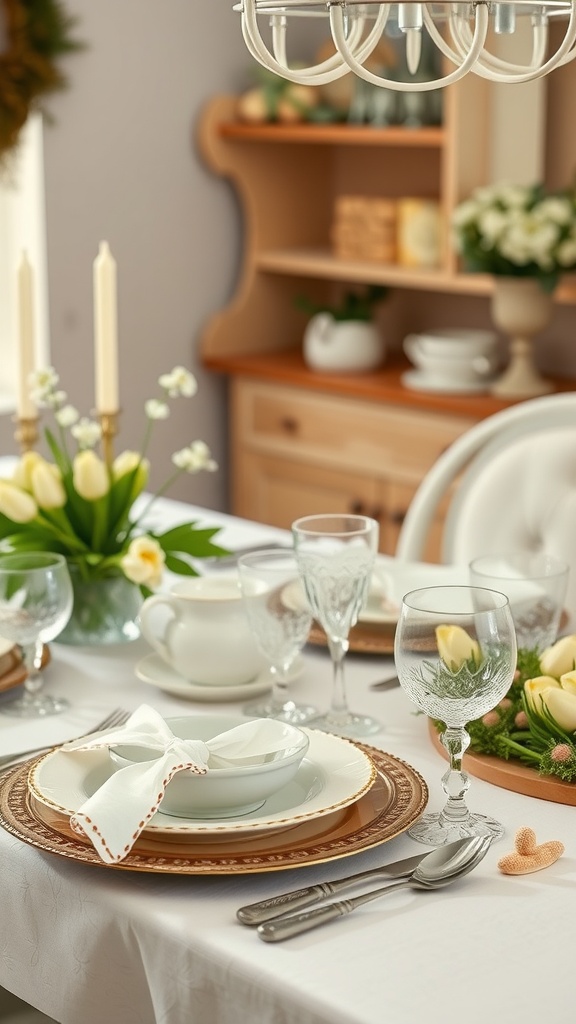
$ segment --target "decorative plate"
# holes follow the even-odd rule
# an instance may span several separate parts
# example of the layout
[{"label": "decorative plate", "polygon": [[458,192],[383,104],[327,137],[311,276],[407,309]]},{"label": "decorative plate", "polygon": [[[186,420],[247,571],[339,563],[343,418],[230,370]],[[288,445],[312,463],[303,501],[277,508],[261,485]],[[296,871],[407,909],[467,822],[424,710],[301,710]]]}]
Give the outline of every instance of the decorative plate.
[{"label": "decorative plate", "polygon": [[[372,654],[381,655],[393,654],[396,623],[378,625],[359,622],[350,630],[349,639],[349,650],[354,653]],[[318,623],[313,622],[308,638],[309,643],[316,646],[327,646],[326,634]]]},{"label": "decorative plate", "polygon": [[[22,684],[26,677],[27,673],[25,668],[22,662],[22,658],[18,647],[8,644],[0,652],[0,695],[5,693]],[[43,646],[41,668],[43,668],[50,662],[50,652],[48,646]]]},{"label": "decorative plate", "polygon": [[410,766],[393,756],[373,748],[357,745],[376,766],[376,779],[371,788],[357,801],[341,811],[270,834],[250,835],[249,845],[245,836],[228,836],[228,842],[190,844],[168,842],[161,836],[157,840],[144,833],[127,857],[119,864],[107,865],[102,862],[93,847],[72,832],[67,817],[42,804],[36,805],[27,783],[29,770],[37,761],[19,765],[0,776],[0,824],[13,835],[30,845],[66,858],[106,868],[154,873],[194,875],[223,875],[255,873],[289,869],[336,860],[380,845],[405,831],[422,813],[428,800],[428,790],[422,777]]},{"label": "decorative plate", "polygon": [[[260,830],[269,831],[275,828],[286,828],[311,818],[315,819],[344,807],[357,800],[374,782],[376,770],[371,760],[362,749],[350,741],[318,730],[304,730],[311,740],[308,751],[294,779],[271,797],[256,811],[238,818],[205,819],[176,817],[157,811],[146,829],[147,834],[163,836],[195,837],[199,834],[230,833],[254,833]],[[75,759],[57,749],[45,755],[30,769],[29,786],[35,800],[69,817],[101,786],[114,770],[106,749],[96,749]]]}]

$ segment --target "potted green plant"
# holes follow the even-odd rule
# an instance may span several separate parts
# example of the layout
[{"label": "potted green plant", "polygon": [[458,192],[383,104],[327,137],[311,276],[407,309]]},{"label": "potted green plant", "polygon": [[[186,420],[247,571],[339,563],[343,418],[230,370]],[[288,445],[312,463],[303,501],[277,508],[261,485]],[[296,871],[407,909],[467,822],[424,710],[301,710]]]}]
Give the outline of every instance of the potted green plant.
[{"label": "potted green plant", "polygon": [[381,332],[373,320],[374,307],[386,297],[388,289],[379,285],[371,285],[360,291],[347,291],[337,304],[319,304],[302,297],[297,300],[298,307],[313,315],[304,330],[303,351],[305,361],[311,369],[332,372],[365,372],[380,366],[385,356],[385,343]]}]

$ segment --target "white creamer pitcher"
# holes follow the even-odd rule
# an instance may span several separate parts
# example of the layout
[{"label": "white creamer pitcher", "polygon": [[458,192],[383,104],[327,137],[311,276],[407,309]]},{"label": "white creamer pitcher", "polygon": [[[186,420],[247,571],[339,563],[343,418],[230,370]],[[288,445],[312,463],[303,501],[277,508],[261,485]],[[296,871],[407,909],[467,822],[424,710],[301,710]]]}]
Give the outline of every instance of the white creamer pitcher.
[{"label": "white creamer pitcher", "polygon": [[377,327],[372,323],[359,320],[337,320],[327,311],[315,315],[309,322],[304,332],[303,351],[305,361],[310,368],[332,372],[363,371],[374,369],[382,363],[385,353],[384,341]]},{"label": "white creamer pitcher", "polygon": [[242,597],[236,577],[200,577],[176,583],[168,593],[155,595],[145,600],[140,613],[141,630],[144,637],[167,663],[180,675],[191,682],[209,685],[241,685],[253,679],[264,669],[264,663],[252,635]]}]

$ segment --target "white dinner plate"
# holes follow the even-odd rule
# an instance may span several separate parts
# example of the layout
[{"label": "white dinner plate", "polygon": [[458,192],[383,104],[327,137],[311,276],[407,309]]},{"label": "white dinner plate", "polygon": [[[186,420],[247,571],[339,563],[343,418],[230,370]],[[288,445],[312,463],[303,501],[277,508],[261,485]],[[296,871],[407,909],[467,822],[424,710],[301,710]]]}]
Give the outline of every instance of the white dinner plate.
[{"label": "white dinner plate", "polygon": [[387,560],[381,559],[373,576],[367,602],[359,617],[359,622],[392,625],[397,622],[404,595],[412,590],[428,586],[465,585],[469,584],[469,571],[467,565],[447,565],[419,562],[405,562],[391,558]]},{"label": "white dinner plate", "polygon": [[[419,562],[406,562],[380,556],[372,576],[367,601],[359,615],[358,622],[369,624],[394,625],[398,620],[403,596],[411,590],[433,585],[467,585],[469,581],[469,571],[467,566],[459,565],[447,565]],[[297,584],[291,583],[282,592],[283,601],[296,608],[304,599],[303,593]]]},{"label": "white dinner plate", "polygon": [[[183,678],[156,653],[148,655],[139,661],[135,669],[136,674],[140,680],[171,695],[189,700],[214,703],[219,702],[249,699],[268,691],[272,686],[272,679],[270,671],[266,669],[254,679],[244,684],[237,684],[225,686],[193,683]],[[301,657],[295,661],[287,680],[292,681],[299,677],[303,671],[304,663]]]},{"label": "white dinner plate", "polygon": [[[290,827],[308,819],[321,817],[354,803],[371,787],[376,777],[376,769],[370,757],[350,741],[318,730],[303,730],[311,737],[308,752],[293,780],[272,796],[256,811],[236,819],[200,819],[173,817],[158,811],[144,830],[144,834],[159,835],[197,836],[203,833],[239,833]],[[78,810],[82,805],[110,775],[113,769],[107,750],[102,748],[84,752],[82,756],[70,756],[60,750],[53,751],[35,764],[30,773],[29,788],[36,800],[53,809],[69,816]]]}]

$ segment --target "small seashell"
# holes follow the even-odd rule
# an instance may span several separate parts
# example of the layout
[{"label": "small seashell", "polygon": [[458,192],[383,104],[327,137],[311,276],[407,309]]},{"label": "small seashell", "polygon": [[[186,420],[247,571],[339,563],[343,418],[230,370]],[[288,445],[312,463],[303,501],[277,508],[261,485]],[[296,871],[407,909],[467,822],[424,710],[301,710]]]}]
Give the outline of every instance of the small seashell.
[{"label": "small seashell", "polygon": [[540,870],[553,864],[564,852],[564,845],[559,841],[551,841],[537,845],[535,832],[530,827],[523,827],[518,830],[515,837],[515,850],[501,858],[498,862],[498,867],[504,874],[523,874]]}]

